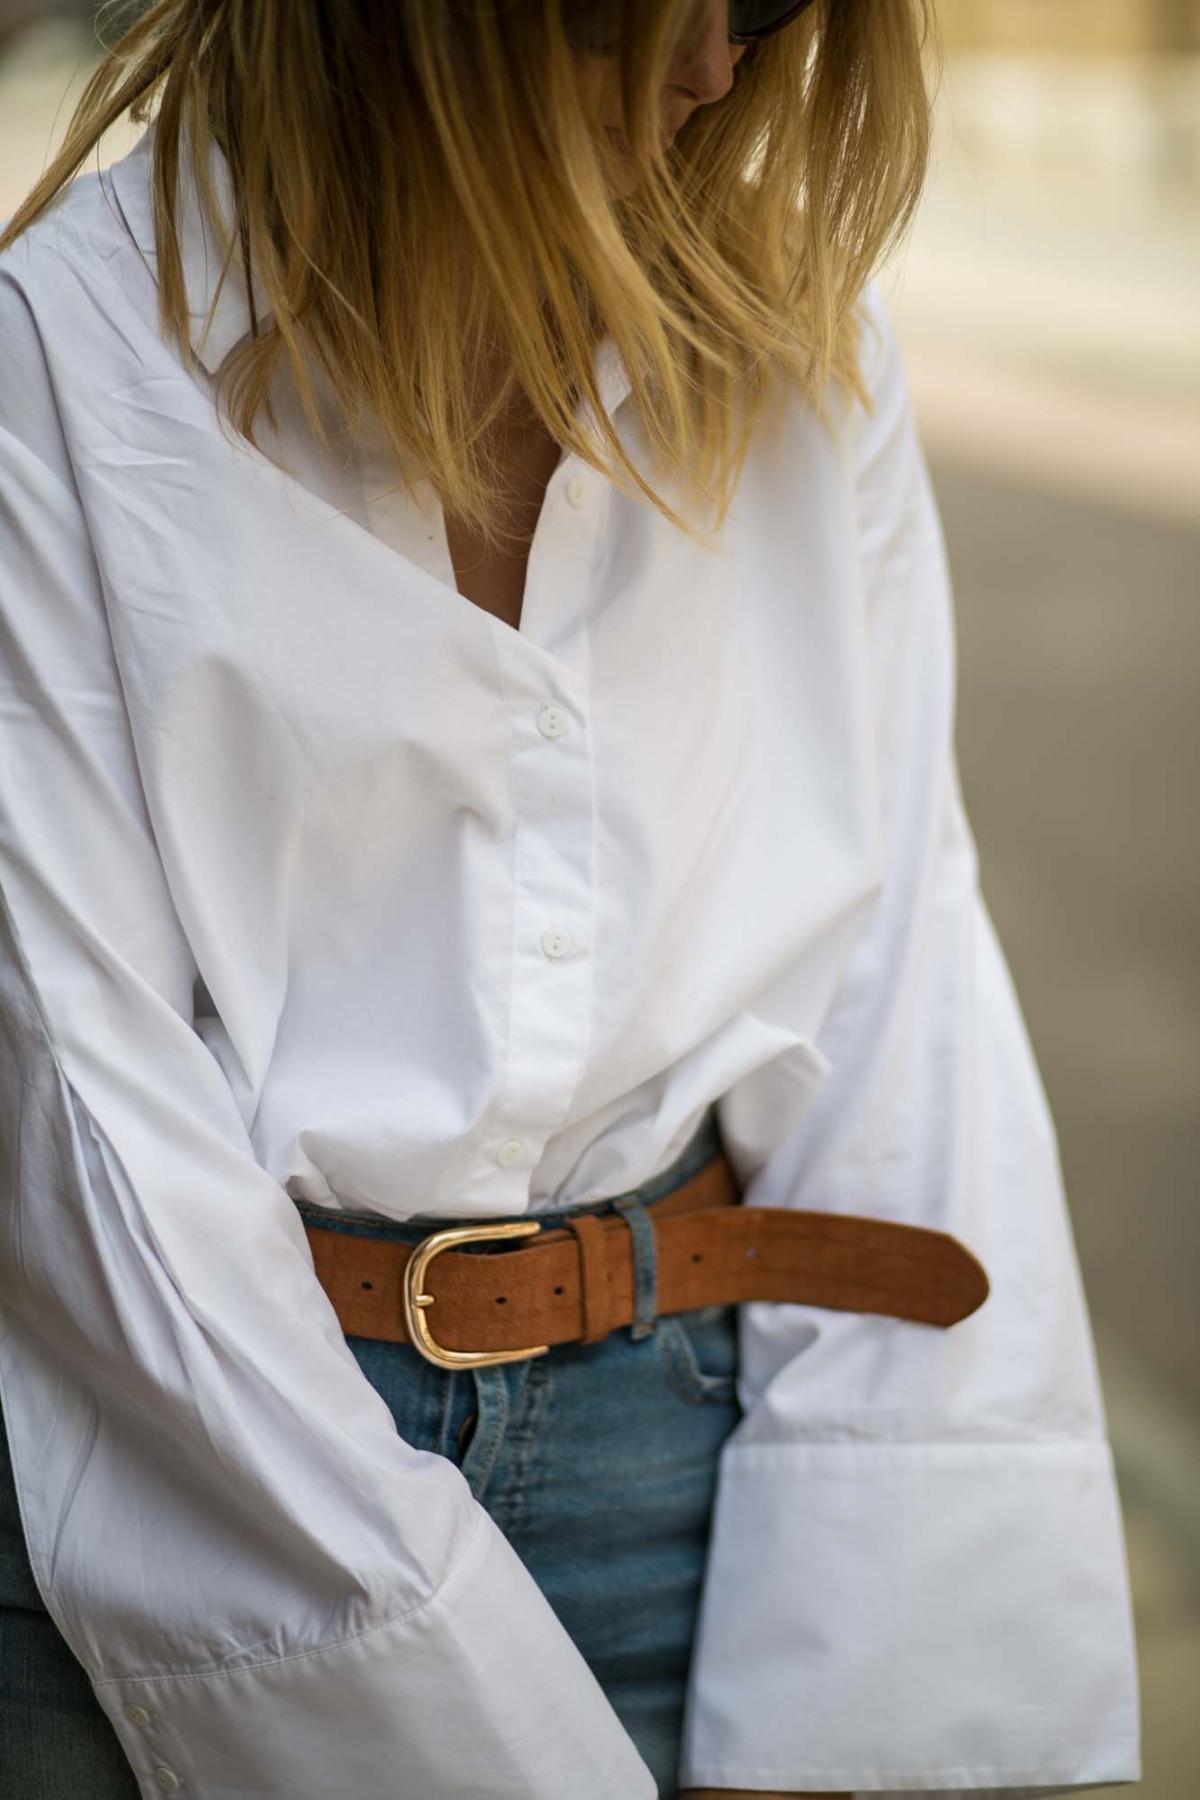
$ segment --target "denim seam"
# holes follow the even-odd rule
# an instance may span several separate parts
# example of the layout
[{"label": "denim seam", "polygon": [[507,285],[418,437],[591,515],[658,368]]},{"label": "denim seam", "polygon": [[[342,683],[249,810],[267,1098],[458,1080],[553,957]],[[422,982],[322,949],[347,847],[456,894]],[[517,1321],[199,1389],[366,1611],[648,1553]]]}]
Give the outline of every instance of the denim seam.
[{"label": "denim seam", "polygon": [[539,1427],[550,1385],[550,1369],[548,1361],[539,1359],[529,1365],[523,1393],[523,1404],[515,1418],[510,1410],[507,1438],[512,1441],[511,1476],[496,1508],[498,1524],[502,1511],[506,1535],[513,1536],[525,1526],[530,1478]]},{"label": "denim seam", "polygon": [[665,1327],[664,1338],[668,1355],[667,1379],[674,1390],[690,1401],[701,1404],[711,1400],[722,1402],[732,1399],[736,1392],[736,1377],[732,1375],[708,1375],[700,1368],[694,1349],[679,1315],[672,1314],[660,1317],[659,1326]]}]

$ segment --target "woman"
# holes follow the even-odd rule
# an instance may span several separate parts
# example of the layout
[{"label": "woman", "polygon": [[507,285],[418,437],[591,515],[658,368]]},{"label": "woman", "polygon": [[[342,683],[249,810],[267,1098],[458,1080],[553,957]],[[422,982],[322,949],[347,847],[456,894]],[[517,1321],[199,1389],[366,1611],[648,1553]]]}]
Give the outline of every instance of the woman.
[{"label": "woman", "polygon": [[[946,1791],[1048,1793],[1138,1778],[1136,1676],[1117,1493],[1051,1122],[1015,994],[983,900],[953,757],[953,613],[940,526],[875,268],[913,213],[928,151],[923,3],[442,0],[159,0],[99,64],[55,161],[0,237],[0,577],[4,1208],[0,1247],[0,1387],[10,1459],[0,1601],[0,1764],[21,1797],[612,1797]],[[106,126],[129,110],[146,131],[108,171],[72,178]]]}]

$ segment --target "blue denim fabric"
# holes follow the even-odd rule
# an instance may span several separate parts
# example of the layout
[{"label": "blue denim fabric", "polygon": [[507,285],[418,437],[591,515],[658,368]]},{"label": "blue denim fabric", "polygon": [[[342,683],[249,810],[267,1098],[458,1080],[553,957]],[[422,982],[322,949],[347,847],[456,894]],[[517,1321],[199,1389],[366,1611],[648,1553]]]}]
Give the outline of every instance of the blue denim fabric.
[{"label": "blue denim fabric", "polygon": [[[648,1207],[690,1177],[720,1146],[713,1108],[671,1167],[628,1194],[536,1214],[548,1229],[582,1213],[621,1213],[632,1228],[636,1319],[595,1344],[563,1344],[530,1361],[444,1372],[407,1345],[347,1336],[363,1372],[386,1401],[406,1442],[456,1461],[479,1501],[507,1535],[593,1671],[658,1781],[661,1800],[675,1800],[684,1697],[706,1556],[720,1449],[738,1420],[736,1306],[714,1306],[656,1319],[654,1239]],[[5,1434],[0,1430],[0,1767],[23,1800],[138,1800],[138,1785],[85,1675],[42,1605],[25,1553]],[[296,1201],[306,1225],[410,1243],[459,1219],[385,1222],[373,1215],[336,1215]],[[485,1242],[467,1252],[498,1253]]]}]

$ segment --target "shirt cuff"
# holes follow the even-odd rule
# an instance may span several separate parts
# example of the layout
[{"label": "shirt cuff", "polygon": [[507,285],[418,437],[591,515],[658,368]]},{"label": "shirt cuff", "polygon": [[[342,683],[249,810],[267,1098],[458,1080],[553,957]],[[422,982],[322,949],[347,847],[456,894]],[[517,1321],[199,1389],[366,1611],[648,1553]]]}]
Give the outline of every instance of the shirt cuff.
[{"label": "shirt cuff", "polygon": [[681,1786],[918,1795],[1052,1794],[1140,1779],[1137,1672],[1127,1567],[1110,1447],[1106,1439],[1024,1442],[758,1444],[724,1451],[713,1522],[709,1566],[689,1684]]},{"label": "shirt cuff", "polygon": [[289,1657],[207,1672],[92,1682],[147,1797],[178,1792],[188,1800],[244,1800],[247,1795],[305,1800],[352,1794],[356,1800],[395,1800],[399,1794],[483,1795],[500,1800],[656,1800],[657,1784],[587,1664],[511,1545],[482,1506],[463,1555],[434,1595],[408,1612],[352,1637]]}]

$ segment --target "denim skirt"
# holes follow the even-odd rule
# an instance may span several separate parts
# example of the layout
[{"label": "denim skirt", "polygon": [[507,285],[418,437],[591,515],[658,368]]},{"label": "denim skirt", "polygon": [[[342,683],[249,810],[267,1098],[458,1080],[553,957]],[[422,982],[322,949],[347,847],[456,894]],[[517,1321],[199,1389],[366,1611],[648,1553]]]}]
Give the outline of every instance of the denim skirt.
[{"label": "denim skirt", "polygon": [[[631,1229],[636,1317],[594,1345],[562,1344],[528,1361],[448,1372],[430,1363],[409,1345],[349,1336],[346,1341],[367,1378],[385,1400],[405,1441],[455,1461],[478,1499],[506,1535],[584,1657],[657,1780],[661,1800],[675,1800],[688,1671],[705,1567],[719,1454],[737,1419],[737,1306],[717,1305],[657,1319],[652,1204],[691,1177],[721,1146],[714,1108],[709,1108],[691,1142],[667,1170],[626,1194],[534,1214],[548,1229],[582,1213],[622,1213]],[[5,1432],[0,1428],[0,1760],[5,1794],[36,1800],[139,1800],[139,1786],[84,1672],[43,1606],[27,1559]],[[295,1201],[304,1222],[329,1230],[410,1243],[462,1219],[394,1223],[369,1214],[335,1214]],[[486,1242],[462,1247],[469,1253],[497,1253]]]}]

